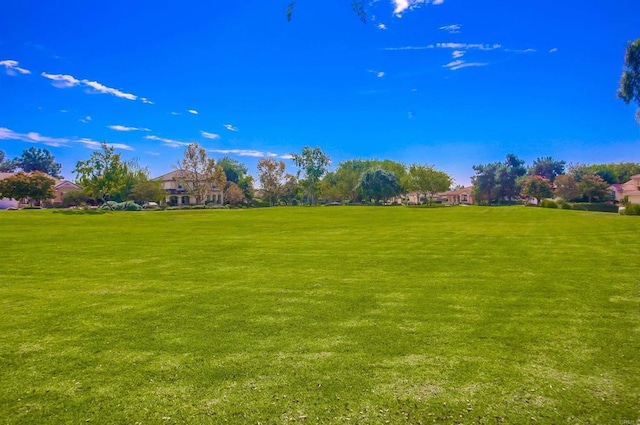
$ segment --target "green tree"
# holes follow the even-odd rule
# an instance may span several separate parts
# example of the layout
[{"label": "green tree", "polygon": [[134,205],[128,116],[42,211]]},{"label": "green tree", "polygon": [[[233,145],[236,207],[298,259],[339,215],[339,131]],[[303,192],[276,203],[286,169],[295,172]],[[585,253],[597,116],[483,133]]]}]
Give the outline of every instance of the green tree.
[{"label": "green tree", "polygon": [[96,200],[102,200],[103,203],[112,199],[122,193],[126,187],[129,170],[127,164],[122,159],[120,154],[116,152],[114,146],[110,146],[105,142],[101,142],[101,149],[93,152],[89,159],[77,162],[76,167],[73,172],[77,175],[76,180],[90,197]]},{"label": "green tree", "polygon": [[566,162],[556,160],[551,157],[541,157],[543,158],[538,158],[534,161],[532,167],[527,171],[531,175],[540,175],[548,180],[553,183],[556,177],[560,175],[564,174]]},{"label": "green tree", "polygon": [[317,200],[317,194],[319,190],[319,183],[321,179],[328,171],[328,167],[331,163],[331,159],[318,146],[312,149],[308,146],[305,146],[299,155],[295,153],[291,154],[293,160],[298,169],[298,179],[301,175],[305,176],[300,181],[307,194],[307,198],[310,205],[315,205]]},{"label": "green tree", "polygon": [[238,185],[243,192],[245,199],[250,202],[254,197],[254,186],[253,182],[254,182],[253,176],[247,174],[238,181]]},{"label": "green tree", "polygon": [[352,159],[343,162],[339,164],[335,172],[336,186],[342,198],[350,201],[354,203],[360,202],[362,195],[359,185],[363,175],[368,169],[372,168],[373,161],[369,160]]},{"label": "green tree", "polygon": [[213,158],[209,158],[205,149],[196,142],[187,145],[182,158],[175,167],[185,172],[182,178],[182,183],[187,193],[195,198],[197,204],[202,204],[209,198],[214,188],[216,188],[223,192],[226,181],[226,177],[223,168],[218,166]]},{"label": "green tree", "polygon": [[224,171],[226,178],[227,182],[239,183],[245,176],[248,172],[246,165],[236,160],[229,157],[223,157],[218,159],[217,163]]},{"label": "green tree", "polygon": [[27,199],[31,206],[35,202],[40,203],[44,201],[49,200],[55,197],[55,193],[53,188],[55,184],[54,180],[43,173],[39,172],[35,172],[28,174],[22,171],[1,181],[0,182],[0,197],[11,198],[20,201]]},{"label": "green tree", "polygon": [[259,174],[259,180],[265,196],[269,201],[270,206],[276,205],[282,195],[285,175],[285,163],[282,161],[277,161],[273,158],[263,158],[258,162],[257,166]]},{"label": "green tree", "polygon": [[88,201],[88,197],[86,193],[82,190],[72,190],[64,193],[62,205],[65,207],[75,206],[79,206],[84,204]]},{"label": "green tree", "polygon": [[373,199],[377,205],[381,199],[386,203],[389,198],[396,196],[402,193],[402,189],[395,175],[391,172],[380,168],[376,168],[365,172],[360,183],[360,189],[362,192],[365,199],[369,200]]},{"label": "green tree", "polygon": [[4,151],[0,150],[0,172],[9,173],[14,172],[16,168],[16,165],[14,161],[8,160],[7,161],[6,155]]},{"label": "green tree", "polygon": [[166,193],[162,187],[162,182],[155,180],[146,179],[138,181],[134,184],[128,197],[129,199],[139,203],[152,202],[160,202],[165,199]]},{"label": "green tree", "polygon": [[473,186],[473,195],[476,200],[480,201],[484,201],[490,204],[500,198],[500,191],[498,186],[499,182],[498,177],[498,173],[501,167],[501,163],[495,162],[494,163],[475,165],[472,167],[476,174],[471,178]]},{"label": "green tree", "polygon": [[553,196],[553,190],[550,182],[545,178],[541,176],[537,175],[526,177],[522,183],[521,196],[525,198],[534,198],[539,205],[540,200],[544,198],[549,198]]},{"label": "green tree", "polygon": [[320,186],[320,190],[322,199],[332,202],[338,201],[342,201],[342,191],[338,185],[338,181],[336,172],[328,172],[324,177],[321,182]]},{"label": "green tree", "polygon": [[576,199],[582,196],[582,193],[573,175],[571,174],[565,174],[557,177],[555,181],[555,195],[568,201]]},{"label": "green tree", "polygon": [[636,114],[636,120],[640,125],[640,37],[634,41],[628,42],[626,50],[622,75],[619,84],[620,86],[617,92],[617,97],[623,100],[627,105],[634,101],[638,107]]},{"label": "green tree", "polygon": [[48,150],[32,147],[23,151],[21,156],[14,159],[15,164],[26,173],[37,171],[44,173],[56,178],[62,178],[60,173],[62,167],[60,163],[55,162],[55,158]]},{"label": "green tree", "polygon": [[603,178],[596,174],[587,174],[582,177],[580,184],[580,188],[584,196],[591,202],[595,199],[602,201],[604,201],[609,193],[609,189],[608,191],[609,184],[602,179]]},{"label": "green tree", "polygon": [[424,165],[414,164],[409,167],[409,171],[405,179],[405,189],[416,192],[418,196],[418,203],[420,203],[423,193],[429,200],[431,204],[436,193],[447,191],[450,187],[452,183],[452,179],[448,174],[443,171],[436,170],[432,165]]}]

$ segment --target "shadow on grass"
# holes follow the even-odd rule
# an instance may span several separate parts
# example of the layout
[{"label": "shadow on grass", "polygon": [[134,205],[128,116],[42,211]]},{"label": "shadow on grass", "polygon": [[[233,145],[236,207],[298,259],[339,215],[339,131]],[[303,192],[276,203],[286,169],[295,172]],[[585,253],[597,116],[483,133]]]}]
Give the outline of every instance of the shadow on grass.
[{"label": "shadow on grass", "polygon": [[93,210],[71,209],[67,209],[65,210],[54,210],[53,212],[54,214],[73,215],[100,215],[104,214],[108,212],[107,210]]}]

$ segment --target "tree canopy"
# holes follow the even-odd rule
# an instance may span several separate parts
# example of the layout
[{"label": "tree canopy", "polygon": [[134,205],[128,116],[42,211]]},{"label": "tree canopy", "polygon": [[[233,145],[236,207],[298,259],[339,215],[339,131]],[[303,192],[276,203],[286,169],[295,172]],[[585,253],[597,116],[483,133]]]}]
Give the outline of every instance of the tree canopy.
[{"label": "tree canopy", "polygon": [[0,197],[12,198],[20,201],[27,198],[32,205],[35,202],[40,202],[51,199],[55,197],[55,193],[53,188],[55,184],[54,180],[41,172],[33,172],[29,174],[21,171],[12,176],[0,181]]},{"label": "tree canopy", "polygon": [[617,97],[622,100],[627,104],[634,102],[638,107],[636,114],[636,120],[640,125],[640,37],[637,40],[628,42],[626,50],[622,75],[619,84],[620,86],[617,92]]},{"label": "tree canopy", "polygon": [[177,169],[182,170],[186,173],[183,177],[183,184],[188,193],[196,198],[196,203],[200,204],[206,201],[214,186],[223,192],[226,181],[226,176],[222,167],[216,164],[215,160],[208,156],[205,148],[195,142],[188,145],[185,150],[183,157],[176,166]]},{"label": "tree canopy", "polygon": [[97,200],[99,199],[105,202],[124,190],[127,183],[127,177],[129,170],[126,163],[121,159],[121,155],[115,151],[114,146],[110,146],[105,142],[101,142],[101,149],[93,152],[89,159],[77,162],[74,172],[77,176],[77,181],[84,189],[90,197]]},{"label": "tree canopy", "polygon": [[307,194],[308,203],[315,206],[317,199],[317,195],[319,188],[320,179],[327,173],[328,167],[331,163],[330,157],[323,152],[319,147],[311,148],[305,145],[300,154],[294,153],[290,154],[295,164],[299,169],[298,174],[298,179],[302,175],[303,177],[300,181]]},{"label": "tree canopy", "polygon": [[396,176],[392,172],[379,168],[366,171],[363,175],[359,185],[365,199],[369,200],[373,199],[377,205],[382,200],[386,201],[390,198],[399,195],[402,191],[401,186]]},{"label": "tree canopy", "polygon": [[57,178],[62,178],[61,173],[62,164],[55,162],[55,159],[51,152],[46,149],[32,147],[24,151],[20,157],[15,158],[14,163],[20,169],[27,173],[37,171],[44,173]]}]

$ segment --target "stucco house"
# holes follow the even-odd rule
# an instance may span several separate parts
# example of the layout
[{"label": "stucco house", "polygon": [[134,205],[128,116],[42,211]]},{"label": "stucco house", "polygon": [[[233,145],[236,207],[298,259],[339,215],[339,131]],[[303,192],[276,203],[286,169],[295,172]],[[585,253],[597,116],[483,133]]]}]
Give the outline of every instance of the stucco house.
[{"label": "stucco house", "polygon": [[[57,206],[62,205],[64,196],[68,192],[74,190],[82,190],[82,187],[70,181],[56,178],[48,175],[47,176],[55,182],[53,189],[55,193],[55,197],[49,201],[43,202],[46,204],[55,205]],[[0,198],[0,209],[5,209],[15,207],[19,207],[23,200],[17,200],[6,198]],[[17,174],[15,173],[0,173],[0,180],[3,180]]]},{"label": "stucco house", "polygon": [[[178,206],[187,205],[195,205],[197,202],[196,197],[189,193],[192,187],[194,179],[191,172],[184,170],[176,170],[153,179],[161,182],[162,188],[166,193],[164,202],[168,205]],[[221,203],[223,199],[223,193],[215,185],[211,185],[203,202],[208,202]]]},{"label": "stucco house", "polygon": [[623,184],[615,184],[610,186],[609,189],[613,194],[617,202],[622,202],[626,197],[629,203],[634,204],[640,204],[640,174],[631,176],[630,180]]},{"label": "stucco house", "polygon": [[446,192],[439,195],[440,197],[446,199],[447,204],[456,205],[470,205],[474,203],[473,192],[473,186],[470,186],[459,189]]}]

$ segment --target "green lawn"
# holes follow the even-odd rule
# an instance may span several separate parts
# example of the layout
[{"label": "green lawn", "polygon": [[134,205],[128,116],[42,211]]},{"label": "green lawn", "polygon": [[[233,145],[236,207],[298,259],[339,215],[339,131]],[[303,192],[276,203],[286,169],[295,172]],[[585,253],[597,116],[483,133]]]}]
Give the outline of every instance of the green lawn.
[{"label": "green lawn", "polygon": [[50,211],[0,212],[0,422],[8,424],[54,424],[291,423],[523,423],[634,424],[640,419],[640,218],[612,214],[516,207],[461,207],[432,209],[393,207],[288,208],[87,214]]}]

